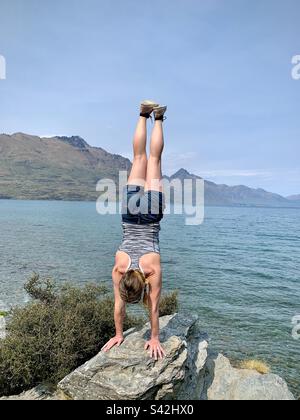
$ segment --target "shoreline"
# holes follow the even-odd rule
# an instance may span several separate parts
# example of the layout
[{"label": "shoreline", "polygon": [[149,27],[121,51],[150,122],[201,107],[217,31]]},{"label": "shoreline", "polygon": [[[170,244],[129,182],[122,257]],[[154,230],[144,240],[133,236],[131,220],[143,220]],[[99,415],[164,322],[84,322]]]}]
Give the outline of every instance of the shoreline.
[{"label": "shoreline", "polygon": [[[14,201],[19,202],[38,202],[42,203],[46,202],[55,203],[83,203],[96,204],[98,197],[94,199],[81,199],[83,200],[77,198],[71,199],[39,198],[19,198],[11,197],[13,198],[4,197],[0,197],[0,201],[6,201],[10,202]],[[231,204],[233,205],[225,204],[205,204],[204,207],[211,208],[236,208],[243,209],[241,208],[250,209],[295,209],[300,210],[300,204],[283,206],[268,205],[238,204]],[[121,205],[121,201],[117,200],[111,200],[111,202]],[[172,208],[177,205],[176,203],[171,203]]]}]

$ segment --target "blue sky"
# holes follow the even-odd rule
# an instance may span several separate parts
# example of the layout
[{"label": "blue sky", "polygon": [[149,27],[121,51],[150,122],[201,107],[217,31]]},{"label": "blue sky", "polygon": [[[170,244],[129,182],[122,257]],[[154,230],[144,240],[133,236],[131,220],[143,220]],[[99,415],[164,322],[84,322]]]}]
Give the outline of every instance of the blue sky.
[{"label": "blue sky", "polygon": [[0,80],[0,132],[12,133],[21,131],[41,135],[80,135],[92,145],[100,146],[112,152],[130,156],[132,135],[139,100],[151,97],[169,106],[168,119],[165,124],[166,140],[164,168],[168,175],[181,167],[218,183],[241,184],[263,188],[286,195],[300,193],[300,117],[300,82],[291,77],[292,57],[300,53],[300,0],[153,0],[149,2],[134,0],[84,0],[53,0],[46,2],[35,0],[0,0],[0,54],[5,56],[7,64],[7,80]]}]

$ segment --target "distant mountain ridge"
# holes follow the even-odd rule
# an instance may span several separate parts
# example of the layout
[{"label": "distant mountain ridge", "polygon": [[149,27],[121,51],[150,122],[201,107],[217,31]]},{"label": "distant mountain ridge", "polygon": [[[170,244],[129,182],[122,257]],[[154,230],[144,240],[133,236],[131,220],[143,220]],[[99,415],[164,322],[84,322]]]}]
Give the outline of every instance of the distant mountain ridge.
[{"label": "distant mountain ridge", "polygon": [[73,146],[80,149],[86,149],[90,147],[86,141],[79,136],[73,136],[69,137],[65,136],[56,136],[58,137],[53,137],[57,139]]},{"label": "distant mountain ridge", "polygon": [[[298,206],[296,202],[293,203],[289,200],[278,194],[272,193],[260,188],[256,189],[245,186],[244,185],[230,186],[223,184],[216,184],[210,181],[205,180],[205,201],[206,205],[214,205],[243,206],[260,206],[291,207]],[[182,179],[202,179],[201,177],[190,173],[182,168],[170,177],[165,177],[170,180],[177,178]]]},{"label": "distant mountain ridge", "polygon": [[[131,167],[131,161],[119,155],[109,153],[100,147],[91,147],[81,136],[58,136],[50,138],[41,137],[20,133],[10,135],[0,134],[0,198],[18,199],[88,200],[95,200],[99,194],[95,189],[98,180],[104,178],[110,178],[118,182],[119,170],[129,171]],[[261,189],[253,189],[242,185],[236,186],[221,185],[205,180],[205,205],[246,206],[269,206],[296,207],[300,206],[300,201],[296,198],[291,197],[285,198],[277,194],[271,193]],[[201,177],[190,173],[182,168],[170,177],[164,177],[170,180],[175,178],[184,179],[201,179]]]},{"label": "distant mountain ridge", "polygon": [[293,201],[299,201],[300,203],[300,194],[296,195],[293,195],[286,197],[288,200]]}]

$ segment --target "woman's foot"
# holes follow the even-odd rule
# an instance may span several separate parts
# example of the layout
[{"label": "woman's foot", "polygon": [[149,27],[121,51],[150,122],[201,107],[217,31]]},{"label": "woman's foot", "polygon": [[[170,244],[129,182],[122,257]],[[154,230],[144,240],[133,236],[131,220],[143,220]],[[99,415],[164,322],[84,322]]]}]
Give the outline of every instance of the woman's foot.
[{"label": "woman's foot", "polygon": [[151,115],[154,109],[160,105],[155,102],[150,100],[146,100],[142,102],[140,106],[140,116],[142,116],[146,118],[149,118]]},{"label": "woman's foot", "polygon": [[164,115],[167,110],[167,106],[155,106],[153,110],[155,120],[159,120],[163,121],[166,117]]}]

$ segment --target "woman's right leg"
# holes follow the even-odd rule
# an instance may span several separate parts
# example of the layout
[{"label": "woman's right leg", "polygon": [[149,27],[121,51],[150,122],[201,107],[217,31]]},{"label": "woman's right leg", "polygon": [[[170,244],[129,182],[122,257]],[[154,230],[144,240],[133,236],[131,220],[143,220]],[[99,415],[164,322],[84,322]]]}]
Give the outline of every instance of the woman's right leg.
[{"label": "woman's right leg", "polygon": [[161,184],[162,176],[162,169],[161,162],[162,154],[164,147],[163,122],[160,120],[155,122],[152,133],[150,147],[150,153],[148,161],[146,179],[146,184],[145,189],[155,191],[162,191],[162,182]]},{"label": "woman's right leg", "polygon": [[147,132],[147,118],[140,116],[137,125],[133,141],[133,162],[130,174],[128,180],[128,185],[138,185],[144,187],[146,179],[147,169],[147,156],[146,152]]}]

